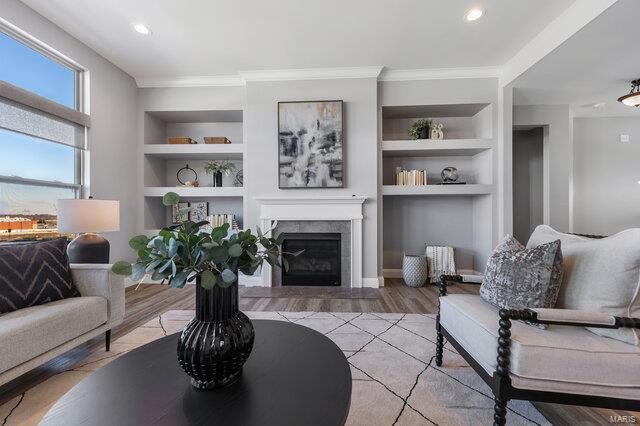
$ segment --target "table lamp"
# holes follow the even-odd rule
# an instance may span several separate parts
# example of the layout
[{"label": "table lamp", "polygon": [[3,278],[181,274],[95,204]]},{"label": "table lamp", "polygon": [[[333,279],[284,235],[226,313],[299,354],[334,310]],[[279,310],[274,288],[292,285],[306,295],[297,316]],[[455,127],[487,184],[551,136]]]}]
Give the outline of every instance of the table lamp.
[{"label": "table lamp", "polygon": [[77,237],[68,244],[67,252],[70,263],[109,263],[109,256],[110,246],[108,241],[102,236],[96,233],[118,231],[120,226],[120,220],[119,201],[113,200],[99,200],[91,198],[87,199],[65,199],[57,200],[57,225],[60,233],[78,233]]}]

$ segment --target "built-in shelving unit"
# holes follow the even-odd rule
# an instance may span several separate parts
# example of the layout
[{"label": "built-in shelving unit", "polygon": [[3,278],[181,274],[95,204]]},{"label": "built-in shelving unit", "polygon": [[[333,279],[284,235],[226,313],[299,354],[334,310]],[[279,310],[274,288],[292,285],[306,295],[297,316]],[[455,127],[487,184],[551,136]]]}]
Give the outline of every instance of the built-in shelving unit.
[{"label": "built-in shelving unit", "polygon": [[492,194],[493,189],[493,185],[487,184],[467,184],[463,185],[422,185],[410,186],[388,185],[383,185],[383,196],[435,196],[458,195],[487,195]]},{"label": "built-in shelving unit", "polygon": [[[213,187],[213,176],[205,174],[204,163],[208,161],[225,160],[232,162],[236,167],[236,171],[244,169],[243,118],[243,110],[182,110],[162,111],[144,111],[143,143],[141,148],[142,158],[142,183],[143,213],[142,222],[145,232],[151,232],[171,224],[171,209],[162,204],[162,196],[168,192],[175,192],[186,202],[208,202],[209,214],[234,214],[241,227],[244,214],[244,188],[236,177],[236,172],[223,176],[223,187]],[[197,187],[181,185],[177,177],[178,171],[186,166],[195,171],[199,183]],[[231,144],[204,144],[204,138],[208,136],[224,136],[230,140]],[[189,137],[198,143],[192,144],[168,144],[167,139],[171,137]]]},{"label": "built-in shelving unit", "polygon": [[[496,118],[495,103],[488,98],[487,102],[409,105],[385,105],[383,100],[381,111],[381,137],[383,216],[383,268],[388,270],[401,269],[402,253],[423,252],[425,245],[449,245],[455,247],[457,267],[463,270],[482,270],[486,252],[492,248],[492,234],[495,155],[493,129]],[[408,140],[408,130],[414,122],[422,118],[428,118],[443,125],[444,139]],[[427,185],[395,185],[396,169],[427,171]],[[442,185],[441,171],[448,166],[457,168],[460,179],[467,184]]]},{"label": "built-in shelving unit", "polygon": [[397,140],[383,141],[382,151],[384,157],[415,157],[438,156],[472,156],[493,148],[493,141],[489,139],[448,139],[446,140]]},{"label": "built-in shelving unit", "polygon": [[244,152],[244,146],[242,143],[226,144],[203,144],[175,145],[163,143],[164,144],[148,144],[144,145],[143,150],[144,155],[167,160],[190,160],[198,158],[204,160],[242,160]]},{"label": "built-in shelving unit", "polygon": [[168,192],[175,192],[181,197],[204,197],[208,198],[223,197],[243,197],[244,193],[244,187],[190,187],[180,186],[178,187],[145,187],[144,192],[144,197],[161,197]]}]

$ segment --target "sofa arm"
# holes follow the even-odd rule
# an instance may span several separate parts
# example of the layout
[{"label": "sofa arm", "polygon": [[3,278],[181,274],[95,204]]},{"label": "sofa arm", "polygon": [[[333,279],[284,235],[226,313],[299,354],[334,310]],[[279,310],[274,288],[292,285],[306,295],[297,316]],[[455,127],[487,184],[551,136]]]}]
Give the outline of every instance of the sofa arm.
[{"label": "sofa arm", "polygon": [[115,325],[121,322],[124,316],[125,306],[124,278],[113,273],[110,264],[70,264],[73,280],[81,295],[82,296],[100,296],[106,298],[108,302],[108,318],[107,322]]}]

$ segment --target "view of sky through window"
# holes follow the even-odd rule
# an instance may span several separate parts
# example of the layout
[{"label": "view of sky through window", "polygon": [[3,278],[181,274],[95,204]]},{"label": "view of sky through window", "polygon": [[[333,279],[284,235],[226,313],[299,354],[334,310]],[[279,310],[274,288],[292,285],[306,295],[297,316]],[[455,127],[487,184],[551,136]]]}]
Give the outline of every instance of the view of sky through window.
[{"label": "view of sky through window", "polygon": [[[5,176],[4,181],[0,181],[0,240],[37,239],[57,236],[56,199],[75,198],[78,194],[76,188],[64,188],[47,185],[34,185],[8,181],[14,178],[21,178],[67,184],[76,184],[76,148],[69,146],[0,128],[0,176]],[[0,31],[0,79],[7,82],[70,108],[76,108],[76,71],[67,67],[5,34]]]},{"label": "view of sky through window", "polygon": [[5,34],[0,31],[0,79],[19,87],[71,108],[75,108],[75,91],[76,71],[65,66]]}]

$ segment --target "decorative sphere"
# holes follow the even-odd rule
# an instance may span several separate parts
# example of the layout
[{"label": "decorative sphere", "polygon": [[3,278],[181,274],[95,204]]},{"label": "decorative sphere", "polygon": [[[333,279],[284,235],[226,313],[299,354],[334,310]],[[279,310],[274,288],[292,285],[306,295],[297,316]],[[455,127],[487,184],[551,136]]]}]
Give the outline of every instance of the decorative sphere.
[{"label": "decorative sphere", "polygon": [[442,170],[441,175],[443,182],[455,182],[457,181],[459,177],[458,170],[454,167],[446,167]]}]

